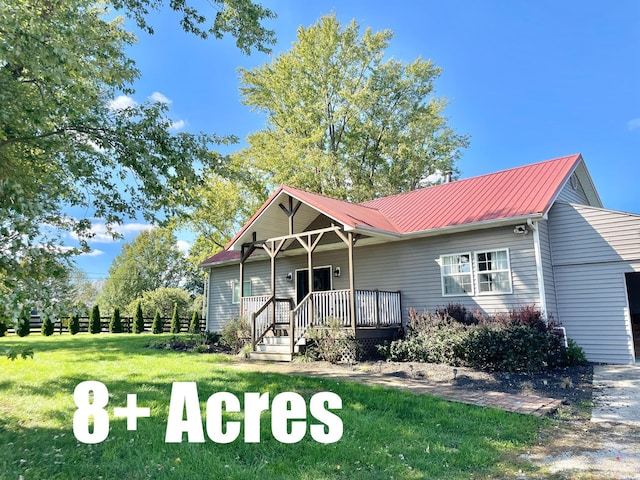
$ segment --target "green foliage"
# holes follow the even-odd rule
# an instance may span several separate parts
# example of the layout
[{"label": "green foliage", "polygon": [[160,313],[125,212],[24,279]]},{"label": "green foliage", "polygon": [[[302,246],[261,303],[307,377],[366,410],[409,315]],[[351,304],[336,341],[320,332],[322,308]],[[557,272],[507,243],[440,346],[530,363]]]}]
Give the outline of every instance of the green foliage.
[{"label": "green foliage", "polygon": [[6,334],[8,329],[7,320],[4,318],[0,317],[0,337],[4,337]]},{"label": "green foliage", "polygon": [[23,337],[29,335],[30,331],[30,313],[28,307],[23,307],[20,313],[16,327],[15,331],[18,336]]},{"label": "green foliage", "polygon": [[109,331],[112,333],[122,333],[124,330],[122,322],[120,313],[120,309],[117,307],[115,307],[109,325]]},{"label": "green foliage", "polygon": [[[104,307],[111,308],[129,306],[129,312],[139,299],[152,295],[148,293],[158,290],[163,293],[153,294],[153,300],[143,301],[143,310],[148,311],[153,311],[157,308],[161,309],[163,315],[169,317],[173,309],[173,303],[161,297],[168,292],[162,289],[178,289],[183,279],[187,267],[187,263],[183,255],[175,246],[177,240],[174,234],[167,229],[155,228],[153,230],[141,232],[133,241],[123,245],[121,253],[114,259],[109,269],[109,275],[105,282],[99,297],[99,303]],[[180,309],[189,308],[179,304]],[[178,302],[182,302],[181,298],[176,300]],[[174,296],[176,293],[167,293]]]},{"label": "green foliage", "polygon": [[194,310],[192,316],[191,321],[189,327],[189,333],[196,334],[200,332],[201,326],[201,319],[200,314],[198,310]]},{"label": "green foliage", "polygon": [[159,310],[156,310],[156,312],[153,319],[152,326],[152,333],[155,334],[162,334],[164,330],[164,323]]},{"label": "green foliage", "polygon": [[134,316],[133,327],[133,333],[139,334],[144,332],[144,319],[143,314],[142,307],[140,302],[138,302]]},{"label": "green foliage", "polygon": [[583,366],[589,363],[583,350],[574,340],[569,338],[567,341],[568,346],[562,350],[562,354],[563,358],[562,361],[563,365],[571,367],[574,366]]},{"label": "green foliage", "polygon": [[353,333],[350,329],[343,328],[341,320],[336,318],[329,318],[323,326],[312,327],[307,334],[307,338],[313,342],[312,347],[316,349],[321,359],[333,363],[338,363],[344,357],[356,359],[360,356],[360,349]]},{"label": "green foliage", "polygon": [[407,327],[406,338],[394,341],[378,350],[391,361],[411,361],[445,363],[453,365],[464,365],[492,371],[523,372],[535,373],[545,369],[571,365],[570,358],[579,358],[580,348],[564,349],[560,338],[555,331],[555,324],[545,322],[540,311],[531,306],[527,306],[511,310],[508,314],[498,314],[492,317],[476,313],[471,314],[462,305],[450,304],[445,308],[437,310],[435,314],[411,312]]},{"label": "green foliage", "polygon": [[180,333],[181,328],[181,324],[179,316],[179,312],[177,302],[174,306],[173,312],[171,317],[170,332],[175,334]]},{"label": "green foliage", "polygon": [[386,56],[386,50],[394,33],[388,30],[373,33],[369,28],[362,33],[355,21],[343,26],[334,15],[327,15],[308,28],[299,27],[297,39],[290,50],[275,57],[271,62],[251,70],[240,69],[242,102],[268,117],[265,129],[248,136],[249,148],[240,153],[248,171],[254,171],[271,185],[284,183],[338,198],[359,202],[379,196],[412,190],[428,184],[431,175],[453,170],[461,150],[468,145],[468,137],[456,134],[449,126],[444,111],[447,101],[434,96],[434,81],[440,74],[440,68],[420,58],[410,63],[404,63]]},{"label": "green foliage", "polygon": [[13,361],[20,357],[23,359],[31,358],[33,360],[34,354],[33,350],[27,347],[21,348],[11,347],[4,352],[6,356],[9,360]]},{"label": "green foliage", "polygon": [[239,317],[239,318],[231,320],[224,325],[221,334],[221,342],[226,345],[235,353],[240,352],[251,340],[251,324],[243,317]]},{"label": "green foliage", "polygon": [[51,336],[54,332],[55,325],[54,324],[50,316],[45,314],[42,318],[41,333],[42,335],[47,336]]},{"label": "green foliage", "polygon": [[192,300],[188,293],[184,290],[177,288],[166,288],[162,287],[152,291],[143,293],[141,297],[130,303],[127,308],[128,315],[134,315],[139,302],[144,312],[154,312],[159,309],[163,317],[171,318],[176,304],[180,312],[189,312],[192,305]]},{"label": "green foliage", "polygon": [[68,326],[70,334],[73,335],[79,333],[80,329],[80,320],[79,315],[75,314],[71,314],[69,318],[69,324]]},{"label": "green foliage", "polygon": [[90,313],[89,322],[89,332],[92,334],[97,334],[101,332],[102,327],[99,307],[96,303],[93,307]]},{"label": "green foliage", "polygon": [[[210,154],[213,146],[236,140],[211,134],[174,132],[167,104],[153,101],[137,103],[132,97],[140,72],[126,53],[136,41],[135,36],[124,29],[125,21],[114,13],[128,15],[149,32],[153,30],[146,20],[148,13],[166,4],[182,13],[182,29],[204,37],[231,34],[240,49],[248,53],[252,47],[264,52],[275,42],[274,32],[263,27],[260,22],[275,17],[273,12],[249,0],[216,0],[216,14],[209,27],[203,28],[205,17],[185,0],[167,2],[151,0],[115,0],[102,3],[86,0],[30,1],[8,0],[0,3],[0,166],[0,287],[0,304],[9,305],[14,312],[9,318],[17,320],[19,306],[27,301],[31,292],[37,292],[39,299],[55,299],[40,283],[55,277],[70,266],[69,257],[89,249],[87,240],[91,235],[91,220],[71,218],[63,213],[69,207],[78,207],[105,221],[108,232],[115,236],[114,226],[141,214],[150,222],[171,218],[193,203],[192,193],[203,183],[202,169],[218,170],[218,156]],[[79,248],[68,250],[61,239],[75,234],[80,241]],[[129,106],[120,108],[114,100],[117,95],[128,101]],[[135,295],[120,304],[108,304],[103,307],[125,306]],[[84,303],[91,304],[95,300],[90,293]]]}]

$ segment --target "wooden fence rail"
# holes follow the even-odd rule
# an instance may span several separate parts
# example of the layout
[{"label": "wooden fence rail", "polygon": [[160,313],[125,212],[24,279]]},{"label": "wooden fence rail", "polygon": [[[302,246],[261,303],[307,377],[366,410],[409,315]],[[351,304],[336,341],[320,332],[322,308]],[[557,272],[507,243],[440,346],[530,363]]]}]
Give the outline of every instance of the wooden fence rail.
[{"label": "wooden fence rail", "polygon": [[[69,317],[62,319],[57,319],[54,323],[54,334],[58,334],[69,333],[68,325]],[[32,316],[30,320],[30,334],[40,333],[41,329],[42,321],[39,316]],[[130,334],[133,330],[133,317],[126,317],[122,316],[121,320],[124,332]],[[80,332],[89,332],[89,316],[80,316]],[[180,318],[180,333],[187,333],[191,322],[191,318]],[[101,316],[101,333],[108,333],[111,317]],[[152,329],[153,317],[144,317],[144,333],[151,333]],[[170,333],[171,321],[171,317],[162,317],[163,323],[163,333]],[[201,320],[200,327],[200,331],[204,331],[206,324],[206,320]],[[8,325],[8,329],[7,333],[15,333],[14,329],[14,325]]]}]

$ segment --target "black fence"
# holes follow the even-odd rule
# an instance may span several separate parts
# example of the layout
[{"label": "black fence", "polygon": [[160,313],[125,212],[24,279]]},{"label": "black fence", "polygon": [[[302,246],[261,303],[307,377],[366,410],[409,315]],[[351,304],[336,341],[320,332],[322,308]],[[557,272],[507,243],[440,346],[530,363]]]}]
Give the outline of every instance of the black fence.
[{"label": "black fence", "polygon": [[[69,319],[68,317],[64,319],[57,319],[54,323],[54,334],[58,334],[69,333],[68,325]],[[30,334],[41,332],[42,321],[39,316],[32,316],[30,319]],[[133,317],[121,317],[121,321],[124,333],[129,333],[133,332]],[[80,316],[80,332],[89,332],[89,316]],[[180,318],[180,333],[187,333],[191,322],[191,318]],[[111,317],[101,317],[101,333],[108,333]],[[152,333],[152,328],[153,318],[144,318],[144,333]],[[171,318],[162,317],[163,323],[163,333],[170,333],[171,323]],[[201,319],[200,326],[200,332],[204,331],[206,327],[206,321]],[[14,333],[14,325],[9,325],[7,333]]]}]

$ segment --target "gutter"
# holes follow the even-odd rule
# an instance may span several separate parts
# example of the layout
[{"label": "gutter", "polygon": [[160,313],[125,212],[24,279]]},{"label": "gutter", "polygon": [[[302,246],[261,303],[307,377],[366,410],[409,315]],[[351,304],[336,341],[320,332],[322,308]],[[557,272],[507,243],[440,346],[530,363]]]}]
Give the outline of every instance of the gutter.
[{"label": "gutter", "polygon": [[544,271],[542,265],[541,245],[538,221],[534,222],[532,218],[527,218],[527,224],[533,233],[534,248],[536,267],[538,286],[538,290],[540,301],[540,306],[543,317],[548,324],[548,321],[546,295],[544,280]]}]

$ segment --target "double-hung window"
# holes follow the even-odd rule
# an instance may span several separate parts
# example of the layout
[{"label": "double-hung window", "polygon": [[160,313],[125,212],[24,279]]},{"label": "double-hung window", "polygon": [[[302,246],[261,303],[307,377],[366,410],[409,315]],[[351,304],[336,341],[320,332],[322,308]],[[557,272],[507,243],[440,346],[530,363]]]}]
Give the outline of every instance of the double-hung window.
[{"label": "double-hung window", "polygon": [[[239,280],[234,280],[232,286],[232,304],[239,304],[241,296],[240,288],[240,284]],[[244,281],[244,297],[251,296],[251,281]]]},{"label": "double-hung window", "polygon": [[478,289],[480,294],[489,293],[512,293],[511,277],[510,270],[508,250],[507,249],[481,252],[476,252],[477,272],[477,281]]},{"label": "double-hung window", "polygon": [[443,296],[449,296],[473,294],[473,286],[471,256],[470,252],[462,254],[458,254],[444,255],[440,257],[441,264],[442,286]]}]

